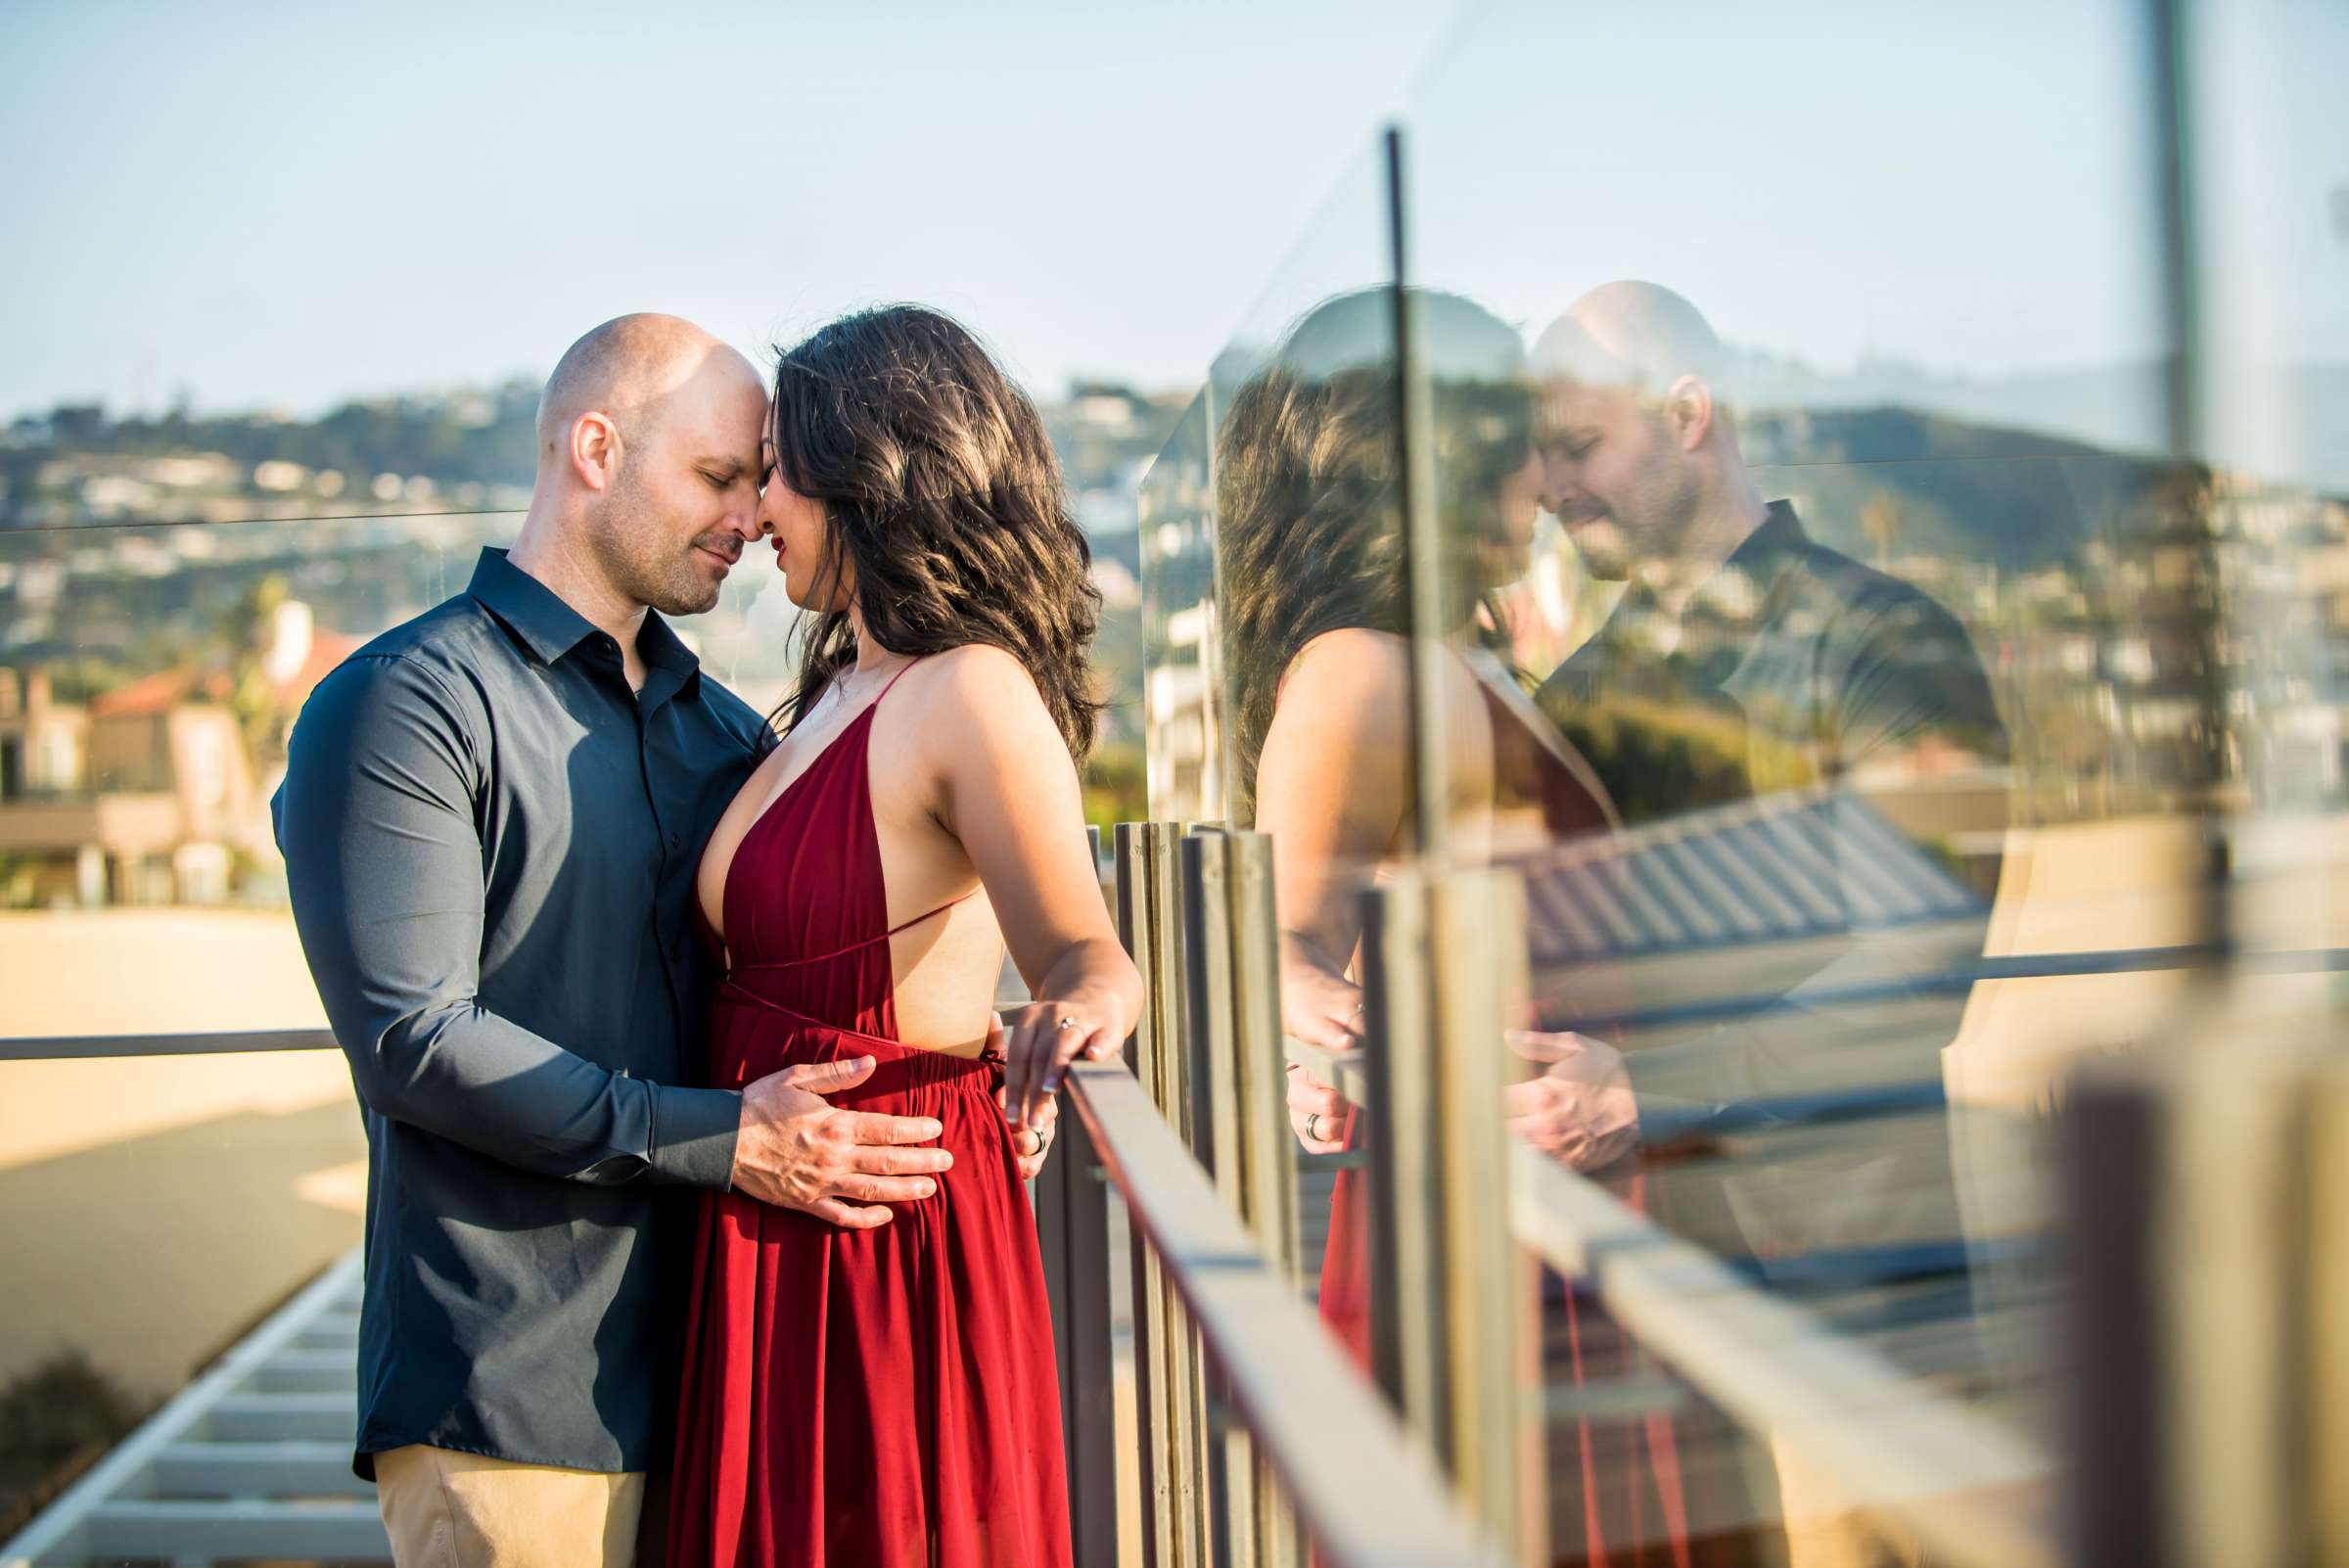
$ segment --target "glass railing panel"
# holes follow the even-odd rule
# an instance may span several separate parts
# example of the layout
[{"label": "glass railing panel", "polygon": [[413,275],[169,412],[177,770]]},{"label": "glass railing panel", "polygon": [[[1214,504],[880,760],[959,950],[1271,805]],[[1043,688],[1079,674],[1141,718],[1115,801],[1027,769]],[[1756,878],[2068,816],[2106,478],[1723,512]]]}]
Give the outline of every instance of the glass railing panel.
[{"label": "glass railing panel", "polygon": [[[1204,388],[1143,484],[1153,815],[1166,820],[1221,823],[1270,834],[1279,937],[1282,1029],[1294,1042],[1351,1053],[1363,1033],[1362,894],[1382,871],[1405,862],[1413,842],[1407,597],[1404,555],[1390,161],[1383,143],[1369,147],[1322,206],[1212,366]],[[1303,1237],[1302,1287],[1362,1367],[1371,1357],[1365,1124],[1335,1098],[1305,1122],[1297,1207]]]},{"label": "glass railing panel", "polygon": [[1142,590],[1143,708],[1146,737],[1148,817],[1168,821],[1210,820],[1219,815],[1224,788],[1215,568],[1211,451],[1209,446],[1210,395],[1204,389],[1188,403],[1172,437],[1152,462],[1139,485],[1138,510]]},{"label": "glass railing panel", "polygon": [[[1441,729],[1453,805],[1446,863],[1505,866],[1525,890],[1533,1003],[1508,1039],[1514,1131],[1881,1371],[1883,1398],[1928,1393],[2054,1470],[2061,1404],[2056,1169],[2065,1084],[2076,1064],[2160,1042],[2216,953],[2207,826],[2224,782],[2205,475],[2178,454],[2146,14],[2115,3],[1997,26],[1978,14],[1859,25],[1837,6],[1609,21],[1508,2],[1480,11],[1428,80],[1409,121],[1409,281],[1427,306],[1409,345],[1433,465],[1430,534],[1412,566],[1438,578]],[[1700,1536],[1714,1499],[1673,1456],[1705,1423],[1635,1413],[1608,1431],[1547,1424],[1552,1492],[1595,1462],[1604,1478],[1550,1528],[1559,1560]],[[1763,1476],[1738,1550],[1877,1550],[1837,1450],[1774,1431],[1744,1409]],[[1552,1396],[1571,1402],[1602,1343],[1648,1366],[1647,1325],[1586,1300],[1544,1361]],[[1484,363],[1448,367],[1443,323],[1456,317],[1493,344]],[[1853,1404],[1846,1430],[1900,1440],[1892,1415]]]},{"label": "glass railing panel", "polygon": [[[1250,473],[1226,474],[1227,456],[1263,452],[1264,439],[1244,431],[1232,448],[1224,423],[1317,305],[1379,289],[1392,271],[1387,171],[1383,148],[1370,148],[1352,165],[1298,237],[1292,250],[1209,368],[1207,379],[1142,479],[1139,496],[1152,816],[1161,820],[1247,822],[1253,794],[1253,748],[1260,744],[1266,716],[1260,711],[1245,720],[1228,706],[1239,699],[1263,706],[1257,664],[1286,633],[1259,631],[1242,645],[1244,669],[1233,669],[1227,583],[1252,588],[1261,580],[1253,559],[1235,560],[1219,530],[1229,485],[1251,483]],[[1261,523],[1265,507],[1250,506],[1239,544],[1242,551],[1277,551],[1293,530]],[[1294,620],[1287,608],[1272,607],[1272,620]],[[1262,410],[1262,392],[1249,396],[1247,407]],[[1365,299],[1363,316],[1377,313]]]},{"label": "glass railing panel", "polygon": [[2270,967],[2276,955],[2339,949],[2349,938],[2349,787],[2343,718],[2349,712],[2349,618],[2342,613],[2343,563],[2349,560],[2349,312],[2342,285],[2349,249],[2349,170],[2336,155],[2340,115],[2328,82],[2349,61],[2349,27],[2337,17],[2288,5],[2261,4],[2189,10],[2181,38],[2194,104],[2187,128],[2196,328],[2195,437],[2212,463],[2210,514],[2222,581],[2220,665],[2233,770],[2230,926],[2237,944],[2272,955],[2234,986],[2245,1029],[2292,1034],[2338,1015],[2344,999],[2339,975],[2297,964]]}]

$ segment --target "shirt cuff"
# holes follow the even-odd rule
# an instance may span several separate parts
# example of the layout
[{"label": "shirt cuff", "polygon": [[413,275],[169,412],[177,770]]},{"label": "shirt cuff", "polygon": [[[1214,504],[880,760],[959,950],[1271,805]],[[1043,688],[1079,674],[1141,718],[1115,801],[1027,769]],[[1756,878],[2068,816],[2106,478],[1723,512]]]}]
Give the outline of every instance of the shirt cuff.
[{"label": "shirt cuff", "polygon": [[742,1100],[737,1091],[654,1084],[650,1163],[656,1181],[690,1185],[717,1191],[729,1190],[739,1131]]}]

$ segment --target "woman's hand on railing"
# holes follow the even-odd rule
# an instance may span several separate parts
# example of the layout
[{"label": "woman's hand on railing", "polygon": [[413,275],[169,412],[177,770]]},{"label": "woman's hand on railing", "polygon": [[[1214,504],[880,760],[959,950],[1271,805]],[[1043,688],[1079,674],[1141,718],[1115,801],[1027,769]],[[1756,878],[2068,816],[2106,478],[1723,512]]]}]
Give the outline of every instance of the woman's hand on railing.
[{"label": "woman's hand on railing", "polygon": [[1283,1030],[1295,1038],[1334,1051],[1357,1047],[1365,1035],[1363,991],[1332,968],[1309,940],[1293,932],[1283,935],[1280,979]]},{"label": "woman's hand on railing", "polygon": [[1005,1034],[1005,1081],[1003,1100],[1006,1119],[1015,1130],[1037,1130],[1042,1108],[1057,1093],[1066,1065],[1080,1057],[1096,1062],[1117,1056],[1132,1026],[1115,994],[1089,988],[1074,996],[1005,1009],[1002,1016]]},{"label": "woman's hand on railing", "polygon": [[[1357,1049],[1365,1035],[1362,990],[1335,971],[1309,937],[1289,931],[1282,941],[1281,1000],[1284,1033],[1296,1039],[1330,1050]],[[1295,1063],[1289,1063],[1287,1099],[1293,1130],[1305,1152],[1319,1154],[1338,1152],[1344,1147],[1344,1126],[1351,1107],[1333,1087]]]},{"label": "woman's hand on railing", "polygon": [[1310,1154],[1337,1153],[1345,1147],[1343,1133],[1350,1104],[1331,1087],[1294,1062],[1287,1064],[1288,1083],[1287,1099],[1292,1129],[1302,1148]]}]

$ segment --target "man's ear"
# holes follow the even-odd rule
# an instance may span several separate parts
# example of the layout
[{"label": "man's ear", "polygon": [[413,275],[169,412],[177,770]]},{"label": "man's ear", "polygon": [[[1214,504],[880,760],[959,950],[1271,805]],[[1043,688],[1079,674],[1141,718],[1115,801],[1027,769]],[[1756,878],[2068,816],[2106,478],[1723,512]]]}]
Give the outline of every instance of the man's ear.
[{"label": "man's ear", "polygon": [[1714,423],[1715,405],[1710,388],[1700,377],[1684,374],[1673,383],[1665,396],[1665,412],[1682,451],[1693,451],[1702,445]]},{"label": "man's ear", "polygon": [[622,440],[615,421],[605,412],[590,410],[574,419],[569,431],[569,458],[575,474],[582,484],[592,490],[604,490],[614,482],[622,456]]}]

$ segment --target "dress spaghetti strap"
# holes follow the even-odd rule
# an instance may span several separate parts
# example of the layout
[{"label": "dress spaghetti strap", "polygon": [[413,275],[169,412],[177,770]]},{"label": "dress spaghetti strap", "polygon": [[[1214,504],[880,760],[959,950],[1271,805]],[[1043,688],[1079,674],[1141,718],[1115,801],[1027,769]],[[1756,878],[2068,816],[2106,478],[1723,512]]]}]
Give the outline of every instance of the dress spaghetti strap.
[{"label": "dress spaghetti strap", "polygon": [[[969,892],[897,925],[869,940],[877,942],[887,940],[948,910],[974,897],[982,890],[975,888]],[[866,710],[868,714],[877,709],[906,672],[930,656],[916,655],[888,682]]]}]

